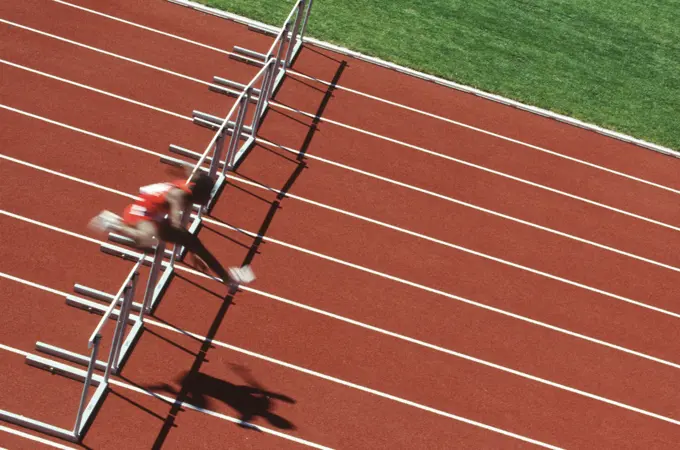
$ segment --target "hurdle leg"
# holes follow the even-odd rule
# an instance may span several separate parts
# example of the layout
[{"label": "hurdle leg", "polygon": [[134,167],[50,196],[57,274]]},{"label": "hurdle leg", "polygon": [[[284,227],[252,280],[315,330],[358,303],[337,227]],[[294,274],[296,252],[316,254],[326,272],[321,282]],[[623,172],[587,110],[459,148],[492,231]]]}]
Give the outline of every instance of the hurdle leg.
[{"label": "hurdle leg", "polygon": [[232,170],[235,164],[236,154],[240,140],[243,122],[247,109],[250,96],[250,89],[248,89],[243,97],[239,106],[239,110],[230,141],[229,149],[227,155],[227,160],[222,170],[222,176],[227,169]]},{"label": "hurdle leg", "polygon": [[308,0],[307,8],[305,14],[304,20],[301,29],[300,33],[300,37],[301,45],[304,41],[304,36],[311,11],[313,0]]},{"label": "hurdle leg", "polygon": [[232,158],[229,165],[230,171],[235,166],[240,156],[241,149],[239,148],[240,138],[243,131],[245,118],[248,109],[251,92],[249,88],[245,93],[241,105],[237,119],[234,126],[232,137],[232,141],[234,145],[232,153]]},{"label": "hurdle leg", "polygon": [[273,76],[271,68],[273,64],[269,61],[271,61],[271,57],[268,57],[267,62],[266,60],[267,67],[260,91],[260,94],[258,98],[256,109],[252,126],[252,131],[251,136],[254,138],[257,134],[265,106],[268,100],[262,93],[269,91],[269,85],[272,80]]},{"label": "hurdle leg", "polygon": [[288,36],[290,29],[290,22],[287,22],[284,27],[283,33],[282,34],[282,38],[279,43],[279,47],[277,51],[277,70],[281,70],[285,71],[286,67],[285,61],[283,59],[284,55],[283,54],[283,49],[285,44],[288,40]]},{"label": "hurdle leg", "polygon": [[121,320],[121,329],[114,344],[116,349],[113,358],[113,373],[118,374],[120,370],[121,350],[125,336],[132,303],[136,286],[136,284],[139,273],[135,272],[130,283],[129,287],[126,291],[121,306],[119,314],[119,320]]},{"label": "hurdle leg", "polygon": [[129,297],[130,286],[129,285],[124,288],[121,309],[119,312],[112,340],[111,348],[109,352],[109,355],[104,376],[104,382],[107,383],[112,370],[115,374],[116,359],[119,348],[119,344],[122,338],[126,324],[123,315],[123,308]]},{"label": "hurdle leg", "polygon": [[[156,249],[152,265],[149,274],[143,302],[143,306],[140,312],[140,317],[143,319],[144,314],[148,314],[151,310],[155,290],[162,265],[163,258],[165,251],[166,243],[159,240]],[[169,266],[166,270],[170,270]]]},{"label": "hurdle leg", "polygon": [[297,8],[296,17],[291,35],[288,46],[287,51],[285,63],[285,67],[289,68],[291,64],[297,40],[297,35],[299,31],[303,13],[304,4],[304,0],[301,0],[298,4]]},{"label": "hurdle leg", "polygon": [[101,340],[101,335],[97,334],[95,337],[89,365],[86,376],[84,381],[84,385],[78,409],[73,433],[78,437],[80,437],[80,428],[84,408],[92,378]]},{"label": "hurdle leg", "polygon": [[211,179],[215,180],[220,163],[224,147],[225,136],[224,129],[218,137],[215,146],[214,152],[209,171],[209,175]]}]

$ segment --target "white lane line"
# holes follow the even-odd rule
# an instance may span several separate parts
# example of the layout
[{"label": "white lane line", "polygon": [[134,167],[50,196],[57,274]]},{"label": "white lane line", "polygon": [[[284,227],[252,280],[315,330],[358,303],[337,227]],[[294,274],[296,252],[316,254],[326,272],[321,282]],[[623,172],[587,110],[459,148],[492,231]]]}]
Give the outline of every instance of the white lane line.
[{"label": "white lane line", "polygon": [[[329,123],[389,142],[424,153],[482,171],[547,191],[592,205],[664,227],[679,231],[680,228],[652,219],[607,205],[556,189],[498,171],[463,160],[447,155],[442,154],[431,150],[359,128],[329,119],[321,117],[320,121]],[[316,118],[314,114],[309,113],[274,102],[269,102],[272,106],[300,114],[307,117]]]},{"label": "white lane line", "polygon": [[[325,450],[332,450],[331,448],[268,428],[257,425],[211,410],[199,407],[186,402],[178,402],[181,407],[193,410],[216,418],[238,424],[246,424],[256,430],[262,432],[314,448]],[[159,399],[167,403],[172,404],[176,403],[176,398],[154,392],[111,378],[108,383],[128,390]],[[30,356],[38,356],[29,352],[2,344],[0,344],[0,349],[25,357]],[[69,447],[59,446],[56,448],[69,449],[74,450]],[[33,286],[43,290],[43,286]],[[0,272],[0,276],[5,275]],[[95,374],[96,378],[100,376]]]},{"label": "white lane line", "polygon": [[[509,142],[523,146],[558,157],[625,178],[677,194],[680,194],[680,190],[641,178],[567,155],[516,139],[445,117],[441,116],[366,93],[339,85],[334,85],[334,88],[347,91],[351,93],[407,110],[455,125]],[[330,87],[332,83],[309,76],[293,70],[288,70],[287,73],[296,76],[321,83]]]},{"label": "white lane line", "polygon": [[[551,192],[606,209],[660,226],[680,231],[680,228],[658,221],[648,218],[565,192],[500,172],[462,160],[438,153],[437,152],[364,130],[339,122],[328,119],[321,118],[320,120],[359,132],[368,135],[391,142],[422,152],[446,159],[474,168]],[[184,75],[145,63],[82,44],[28,27],[10,22],[0,18],[1,22],[67,42],[125,60],[200,83],[206,85],[212,84]],[[315,117],[315,115],[271,101],[270,104],[273,107],[278,107],[310,117]]]},{"label": "white lane line", "polygon": [[[334,85],[336,88],[413,112],[465,128],[503,140],[562,158],[629,179],[678,194],[680,194],[680,190],[675,189],[599,165],[554,151],[516,139],[458,121],[444,117],[360,91],[338,85]],[[103,13],[61,0],[52,0],[58,3],[78,9],[148,31],[218,52],[227,55],[233,54],[232,52],[179,36]],[[287,73],[330,86],[330,82],[312,77],[290,69]]]},{"label": "white lane line", "polygon": [[[200,340],[221,347],[234,351],[313,376],[362,391],[366,392],[442,416],[459,420],[489,429],[487,425],[476,422],[439,410],[357,384],[340,379],[309,369],[279,360],[217,340],[208,340],[205,336],[147,318],[146,322],[158,327]],[[673,424],[680,425],[680,421],[593,394],[553,382],[463,354],[447,350],[449,354],[492,368],[578,395],[614,406]],[[431,346],[435,349],[441,351],[441,347]],[[7,277],[4,273],[0,272],[0,277]],[[206,275],[198,273],[208,278]]]},{"label": "white lane line", "polygon": [[[384,177],[333,161],[305,153],[305,156],[325,163],[401,187],[431,196],[465,207],[546,232],[608,251],[647,263],[675,271],[680,271],[680,268],[628,252],[589,240],[530,222],[508,215],[491,210],[447,196]],[[261,184],[228,175],[229,178],[239,182],[281,194],[278,190]],[[281,149],[299,156],[299,151],[272,143],[260,138],[256,138],[258,143]],[[331,206],[323,204],[288,193],[285,196],[333,210],[338,209]]]},{"label": "white lane line", "polygon": [[[570,285],[657,312],[679,318],[680,314],[593,287],[505,260],[438,239],[347,211],[292,195],[288,195],[292,198],[326,209],[399,232],[486,259],[540,276]],[[268,237],[264,237],[264,241],[269,241],[338,263],[362,270],[404,283],[423,288],[426,287],[401,279],[338,259]],[[99,188],[131,198],[138,198],[130,194],[126,194],[119,191],[71,176],[64,176],[72,181],[81,182],[93,187]],[[1,158],[58,176],[63,174],[42,167],[0,154]],[[230,177],[228,178],[275,192],[280,192],[239,178]],[[254,237],[255,233],[245,230],[240,230],[233,228]],[[680,269],[667,265],[669,269],[680,272]],[[208,223],[214,221],[207,219]]]},{"label": "white lane line", "polygon": [[[223,226],[255,238],[259,237],[265,241],[277,244],[291,249],[348,267],[352,268],[403,284],[422,290],[446,297],[460,300],[461,297],[430,287],[394,276],[356,264],[333,257],[292,244],[267,236],[261,236],[256,233],[225,224]],[[676,318],[680,318],[680,314],[651,305],[605,291],[594,288],[557,277],[549,276],[551,278],[598,294],[647,309]],[[212,221],[206,218],[206,222],[212,222]],[[532,269],[531,272],[538,273]]]},{"label": "white lane line", "polygon": [[[382,222],[373,219],[308,200],[304,201],[323,208],[335,211],[352,217],[406,234],[466,253],[518,269],[543,277],[557,281],[592,292],[644,308],[672,316],[676,318],[680,318],[680,314],[676,313],[641,302],[580,283],[531,268],[473,250],[451,243],[425,235]],[[297,247],[291,244],[276,240],[270,237],[263,237],[265,241],[270,240],[284,246],[294,247],[308,253],[327,259],[331,257]],[[680,273],[680,269],[668,265],[667,268]],[[253,236],[254,233],[244,230],[237,230]],[[332,259],[337,262],[343,261],[340,264],[351,264],[344,261]],[[391,276],[384,274],[380,275],[389,277]],[[362,267],[362,270],[371,270]]]},{"label": "white lane line", "polygon": [[[256,289],[245,285],[242,290],[253,293],[272,300],[312,312],[344,322],[382,334],[387,335],[402,340],[437,351],[473,361],[496,368],[501,367],[495,364],[470,356],[423,341],[339,315],[304,304]],[[604,341],[576,333],[529,319],[523,318],[526,322],[556,331],[564,334],[631,355],[667,366],[676,369],[680,369],[680,365],[669,361],[658,358]]]},{"label": "white lane line", "polygon": [[192,121],[192,118],[167,110],[157,107],[125,97],[105,91],[83,84],[40,71],[24,66],[1,59],[0,58],[0,63],[4,64],[26,71],[58,81],[84,89],[137,105],[170,115],[182,119]]},{"label": "white lane line", "polygon": [[[210,340],[204,336],[181,329],[149,318],[145,318],[145,323],[176,333],[194,338],[202,342],[207,343],[258,359],[337,384],[367,393],[441,416],[527,442],[553,449],[559,448],[542,442],[489,425],[427,406],[357,384],[289,363],[216,340]],[[148,395],[159,397],[157,393],[152,394],[148,391],[130,386],[117,380],[112,380],[112,383]],[[30,353],[0,344],[0,349],[14,352],[26,356]],[[21,284],[25,280],[13,278]],[[0,277],[7,277],[4,273],[0,272]],[[207,411],[198,408],[192,407],[202,412]],[[38,285],[38,289],[42,289],[42,286]],[[174,399],[169,400],[174,403]]]},{"label": "white lane line", "polygon": [[[428,236],[427,239],[433,242],[443,245],[499,263],[523,270],[551,279],[611,298],[674,317],[680,318],[680,314],[626,297],[580,283],[543,272],[482,253],[442,241]],[[264,237],[265,240],[331,261],[340,264],[348,266],[395,281],[435,293],[448,296],[453,295],[423,285],[405,280],[380,272],[309,250],[268,237]],[[251,232],[243,230],[238,230],[244,233],[255,236],[255,234]],[[160,156],[164,156],[157,153],[146,150],[142,151]],[[417,233],[408,232],[419,237],[425,236]],[[126,144],[129,147],[136,149],[142,148]],[[87,132],[87,134],[97,136],[93,133]],[[19,111],[12,108],[4,107],[15,111]],[[110,140],[116,143],[121,143],[119,141]],[[73,129],[73,127],[67,127]]]},{"label": "white lane line", "polygon": [[[485,259],[531,273],[546,278],[563,283],[601,295],[676,318],[680,318],[680,314],[626,297],[557,276],[479,252],[428,236],[417,233],[372,219],[332,207],[326,208],[352,217],[382,226],[425,240]],[[420,289],[446,296],[451,296],[451,294],[417,283],[413,282],[362,266],[355,264],[282,241],[276,239],[269,236],[261,237],[265,242],[270,242],[342,265],[353,268]],[[258,237],[256,233],[223,224],[223,227],[232,229],[253,237]],[[79,181],[73,177],[71,181]],[[322,204],[314,202],[318,207]],[[206,218],[206,222],[214,222]],[[20,161],[12,158],[13,162]],[[97,184],[91,183],[91,186]]]},{"label": "white lane line", "polygon": [[57,176],[76,182],[80,183],[102,190],[133,199],[138,199],[139,197],[105,186],[63,173],[59,172],[37,165],[5,155],[0,154],[0,158],[21,165]]},{"label": "white lane line", "polygon": [[[589,398],[643,414],[669,421],[674,421],[675,419],[668,418],[629,405],[592,394],[588,392],[557,383],[516,370],[438,346],[363,323],[308,306],[302,305],[304,309],[341,320],[345,322],[400,339],[418,345],[422,346],[501,371]],[[22,216],[0,210],[1,214],[71,236],[100,244],[104,242],[90,239],[76,233]],[[259,295],[294,306],[301,305],[296,302],[242,285],[241,290]],[[215,279],[211,276],[183,266],[175,266],[180,270],[208,279]],[[23,282],[21,278],[16,277],[0,272],[0,277],[11,279],[19,282]],[[679,368],[678,364],[670,363],[669,365],[675,368]],[[27,282],[36,287],[37,283]],[[145,259],[151,262],[151,256]],[[188,333],[182,331],[183,335]]]},{"label": "white lane line", "polygon": [[29,440],[47,445],[57,449],[66,450],[75,450],[75,449],[47,439],[26,433],[22,431],[13,429],[2,425],[0,425],[0,430]]},{"label": "white lane line", "polygon": [[[381,176],[330,160],[306,153],[306,157],[313,159],[350,171],[431,196],[524,225],[576,241],[654,265],[675,271],[680,271],[677,267],[608,246],[546,227],[453,198],[385,177]],[[160,157],[165,157],[165,155],[81,129],[74,127],[17,109],[0,104],[2,108],[72,130],[78,132]],[[299,151],[256,137],[257,142],[298,155]],[[350,215],[354,214],[290,194],[286,196]],[[238,178],[228,177],[240,182],[277,192],[279,191]],[[387,224],[385,226],[395,229],[400,228]],[[11,160],[11,158],[0,155],[0,156]],[[412,233],[406,229],[406,233]]]},{"label": "white lane line", "polygon": [[[497,310],[493,308],[489,308],[482,304],[469,300],[468,303],[494,312],[501,312],[501,314],[545,328],[599,345],[603,346],[674,368],[680,369],[680,364],[678,364],[604,341],[564,329],[502,310]],[[322,310],[262,291],[244,286],[242,289],[271,299],[343,321],[374,330],[379,330],[378,328]],[[93,187],[101,189],[131,198],[137,198],[136,196],[118,191],[74,177],[65,175],[48,169],[42,168],[41,170],[54,175],[63,177],[73,181],[87,184]],[[236,228],[203,216],[203,220],[213,225],[234,231],[238,230]],[[397,336],[397,334],[383,329],[386,335]],[[404,337],[403,338],[411,342],[416,342],[413,338]],[[434,344],[422,344],[431,348],[435,348]],[[23,163],[22,161],[10,158],[14,162]],[[26,164],[30,167],[34,165]]]},{"label": "white lane line", "polygon": [[61,0],[53,0],[54,2],[96,15],[132,26],[178,40],[228,55],[232,54],[231,52],[179,36],[146,26],[97,11],[90,9]]},{"label": "white lane line", "polygon": [[203,81],[199,79],[185,75],[153,65],[107,51],[71,40],[36,29],[19,24],[0,18],[0,22],[12,26],[48,37],[80,47],[116,58],[123,60],[172,75],[208,86],[212,83]]},{"label": "white lane line", "polygon": [[30,117],[54,125],[77,132],[112,143],[136,150],[144,153],[162,158],[166,158],[168,155],[163,154],[150,150],[108,137],[92,132],[56,121],[18,109],[0,103],[0,108]]},{"label": "white lane line", "polygon": [[[312,158],[384,181],[441,198],[468,207],[545,231],[584,243],[625,256],[674,271],[680,271],[679,268],[610,247],[535,224],[445,196],[360,170],[325,159],[305,154]],[[291,198],[295,198],[348,215],[408,234],[485,258],[489,259],[540,275],[595,292],[644,307],[646,304],[611,293],[588,286],[488,255],[398,227],[336,208],[288,194]],[[63,127],[137,150],[160,157],[165,157],[165,155],[81,129],[74,127],[20,110],[0,104],[0,107]],[[296,154],[300,154],[298,151],[257,138],[258,142]],[[667,311],[654,307],[650,308],[663,313]],[[246,181],[238,179],[242,182]]]},{"label": "white lane line", "polygon": [[[384,222],[365,216],[358,214],[286,192],[282,194],[280,190],[255,182],[231,175],[227,175],[228,179],[290,198],[342,214],[383,227],[412,236],[445,246],[458,249],[464,252],[471,253],[484,258],[492,259],[503,264],[506,264],[544,276],[555,279],[559,278],[547,273],[542,272],[491,256],[468,249],[464,247],[460,247],[455,244]],[[535,228],[550,232],[571,239],[597,247],[618,254],[635,259],[673,271],[680,272],[680,268],[643,257],[600,244],[546,228],[537,225],[512,218],[511,219]],[[572,281],[566,280],[567,284]]]}]

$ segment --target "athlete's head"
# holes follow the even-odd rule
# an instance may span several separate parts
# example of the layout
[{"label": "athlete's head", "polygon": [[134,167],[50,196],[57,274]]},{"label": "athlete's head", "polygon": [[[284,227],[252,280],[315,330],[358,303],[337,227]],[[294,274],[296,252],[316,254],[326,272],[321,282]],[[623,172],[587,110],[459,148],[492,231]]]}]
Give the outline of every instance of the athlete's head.
[{"label": "athlete's head", "polygon": [[214,182],[209,176],[204,174],[200,174],[193,179],[190,186],[191,194],[191,201],[196,204],[203,205],[207,203],[210,199],[210,195],[214,186]]}]

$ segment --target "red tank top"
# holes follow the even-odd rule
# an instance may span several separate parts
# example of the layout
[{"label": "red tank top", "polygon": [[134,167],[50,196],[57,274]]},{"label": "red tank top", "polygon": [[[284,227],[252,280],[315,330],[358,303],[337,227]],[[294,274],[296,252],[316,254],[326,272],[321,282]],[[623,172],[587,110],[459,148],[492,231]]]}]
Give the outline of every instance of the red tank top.
[{"label": "red tank top", "polygon": [[134,204],[130,205],[128,213],[141,219],[160,221],[169,213],[169,204],[167,200],[167,195],[172,189],[178,188],[190,194],[190,185],[182,180],[177,180],[170,182],[158,183],[141,187],[140,190],[140,200],[137,200]]}]

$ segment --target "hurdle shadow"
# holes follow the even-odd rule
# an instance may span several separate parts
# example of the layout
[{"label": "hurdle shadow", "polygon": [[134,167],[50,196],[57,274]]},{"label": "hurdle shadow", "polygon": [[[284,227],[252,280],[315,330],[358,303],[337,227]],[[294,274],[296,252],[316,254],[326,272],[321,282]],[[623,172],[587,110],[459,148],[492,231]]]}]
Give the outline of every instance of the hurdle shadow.
[{"label": "hurdle shadow", "polygon": [[[296,163],[296,167],[277,194],[262,222],[257,232],[257,235],[243,261],[241,265],[251,264],[255,256],[259,253],[259,249],[276,214],[282,208],[281,203],[289,191],[302,173],[307,167],[305,155],[318,129],[318,125],[323,114],[331,98],[339,80],[347,64],[346,61],[342,61],[317,110],[307,133],[300,147],[300,151],[294,161],[280,154],[285,160]],[[269,187],[258,182],[240,172],[238,169],[234,172],[242,178],[262,186],[268,190]],[[265,150],[272,152],[269,148]]]},{"label": "hurdle shadow", "polygon": [[[309,127],[309,129],[300,147],[299,154],[297,160],[302,161],[310,145],[312,140],[318,129],[321,117],[322,117],[329,102],[332,98],[341,77],[347,66],[347,61],[343,60],[340,63],[320,103]],[[284,116],[291,120],[298,121],[299,123],[299,120],[286,114],[281,111],[269,108],[265,116],[271,112]]]},{"label": "hurdle shadow", "polygon": [[313,45],[308,45],[310,44],[305,43],[300,51],[296,54],[296,58],[292,61],[296,61],[298,56],[303,52],[301,51],[306,51],[317,54],[318,55],[327,59],[329,59],[336,62],[340,62],[340,60],[336,59],[329,55],[320,51],[320,50],[315,49]]},{"label": "hurdle shadow", "polygon": [[296,430],[295,425],[283,417],[274,413],[273,409],[275,400],[295,405],[295,400],[285,395],[267,390],[257,383],[249,372],[244,384],[236,384],[199,372],[183,372],[176,379],[174,383],[180,385],[179,389],[165,383],[147,386],[143,388],[153,391],[160,391],[174,395],[184,392],[184,396],[187,402],[202,409],[213,409],[214,402],[219,402],[228,406],[238,414],[241,427],[258,431],[258,427],[248,423],[260,416],[271,425],[279,429],[288,430]]}]

